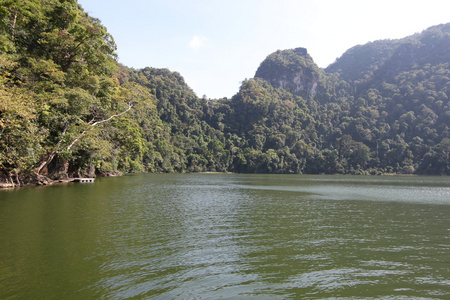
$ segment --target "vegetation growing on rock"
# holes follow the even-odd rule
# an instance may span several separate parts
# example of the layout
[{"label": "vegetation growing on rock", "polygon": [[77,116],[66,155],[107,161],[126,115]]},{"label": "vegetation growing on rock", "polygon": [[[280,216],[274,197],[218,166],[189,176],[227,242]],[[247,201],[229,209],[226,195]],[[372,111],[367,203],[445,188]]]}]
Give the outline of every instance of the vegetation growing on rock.
[{"label": "vegetation growing on rock", "polygon": [[351,48],[325,70],[318,68],[305,48],[279,51],[269,55],[260,65],[254,78],[245,80],[236,95],[229,99],[201,99],[189,88],[180,74],[164,69],[147,68],[136,70],[118,64],[115,59],[115,42],[101,22],[85,13],[75,0],[16,1],[2,0],[0,10],[0,176],[4,183],[19,185],[29,182],[45,182],[45,178],[58,179],[68,177],[89,176],[136,172],[177,172],[226,171],[250,173],[315,173],[370,174],[391,173],[449,175],[450,73],[450,24],[437,25],[405,39],[377,41]]}]

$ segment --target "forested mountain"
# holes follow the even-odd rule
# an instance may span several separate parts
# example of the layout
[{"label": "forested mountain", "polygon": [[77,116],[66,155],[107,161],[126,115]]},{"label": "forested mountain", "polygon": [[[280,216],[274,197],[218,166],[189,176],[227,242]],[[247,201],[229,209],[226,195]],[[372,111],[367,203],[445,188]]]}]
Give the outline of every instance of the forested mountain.
[{"label": "forested mountain", "polygon": [[13,1],[0,0],[0,181],[15,185],[31,182],[40,184],[66,177],[106,175],[135,172],[176,172],[225,171],[255,173],[314,173],[379,174],[388,173],[449,175],[450,73],[450,24],[438,25],[404,39],[377,41],[351,48],[325,70],[319,69],[305,48],[278,51],[269,55],[261,64],[253,78],[245,80],[236,95],[229,99],[201,99],[189,88],[180,74],[164,69],[147,68],[136,70],[118,64],[115,59],[116,44],[101,22],[85,13],[76,1],[40,0]]},{"label": "forested mountain", "polygon": [[278,51],[270,55],[262,62],[255,75],[256,78],[261,78],[267,81],[275,87],[284,89],[292,93],[306,98],[310,95],[316,95],[317,86],[320,82],[322,73],[323,73],[315,63],[305,48],[291,49],[293,50]]}]

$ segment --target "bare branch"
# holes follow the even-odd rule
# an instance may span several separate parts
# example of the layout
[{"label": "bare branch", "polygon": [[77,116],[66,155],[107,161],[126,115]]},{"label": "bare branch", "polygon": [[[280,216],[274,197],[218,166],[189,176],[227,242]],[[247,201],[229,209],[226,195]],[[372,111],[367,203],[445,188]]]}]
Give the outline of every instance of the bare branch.
[{"label": "bare branch", "polygon": [[124,114],[130,110],[133,106],[131,103],[128,103],[129,107],[124,111],[118,114],[110,116],[110,117],[104,120],[98,121],[93,123],[91,126],[94,126],[108,121],[116,117],[118,117]]},{"label": "bare branch", "polygon": [[79,140],[90,128],[99,124],[110,121],[112,119],[120,116],[128,112],[133,106],[131,103],[128,103],[128,108],[124,111],[118,114],[113,115],[109,117],[106,119],[89,124],[89,127],[82,132],[81,131],[80,135],[71,142],[66,149],[66,150],[70,150]]},{"label": "bare branch", "polygon": [[[84,135],[88,130],[94,126],[107,122],[114,118],[121,116],[129,111],[133,106],[130,101],[127,109],[120,113],[112,115],[106,119],[95,122],[91,124],[92,120],[88,123],[79,118],[78,118],[83,124],[87,124],[89,126],[84,130],[67,146],[66,150],[69,151]],[[53,159],[59,152],[59,146],[62,142],[65,136],[65,134],[68,128],[69,124],[67,123],[61,135],[61,137],[56,146],[54,151],[48,156],[46,160],[42,161],[40,165],[35,169],[35,174],[39,174]]]}]

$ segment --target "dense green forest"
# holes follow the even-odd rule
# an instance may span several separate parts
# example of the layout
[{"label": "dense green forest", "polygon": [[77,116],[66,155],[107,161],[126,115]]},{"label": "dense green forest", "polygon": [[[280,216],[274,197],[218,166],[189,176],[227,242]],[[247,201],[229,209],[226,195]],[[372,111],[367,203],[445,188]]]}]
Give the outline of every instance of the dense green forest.
[{"label": "dense green forest", "polygon": [[179,73],[157,68],[132,69],[117,63],[114,40],[99,20],[89,16],[75,0],[0,0],[0,181],[11,185],[44,184],[51,180],[69,177],[111,175],[136,172],[202,172],[206,171],[251,173],[334,174],[383,174],[388,173],[449,175],[450,75],[450,24],[439,25],[403,39],[377,41],[351,48],[326,69],[319,69],[305,48],[278,51],[269,55],[261,64],[253,78],[245,80],[233,98],[213,99],[199,98],[187,85]]}]

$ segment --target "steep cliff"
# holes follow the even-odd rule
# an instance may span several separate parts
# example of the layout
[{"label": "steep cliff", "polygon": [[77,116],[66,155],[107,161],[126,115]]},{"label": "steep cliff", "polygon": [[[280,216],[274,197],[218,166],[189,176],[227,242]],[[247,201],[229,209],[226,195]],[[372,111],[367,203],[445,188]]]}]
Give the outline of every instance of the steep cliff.
[{"label": "steep cliff", "polygon": [[315,63],[305,48],[295,48],[297,49],[283,50],[284,51],[279,50],[271,54],[264,60],[256,71],[255,78],[261,78],[267,81],[273,86],[277,88],[282,88],[292,93],[306,98],[310,95],[314,96],[317,92],[317,88],[323,72],[320,69]]}]

